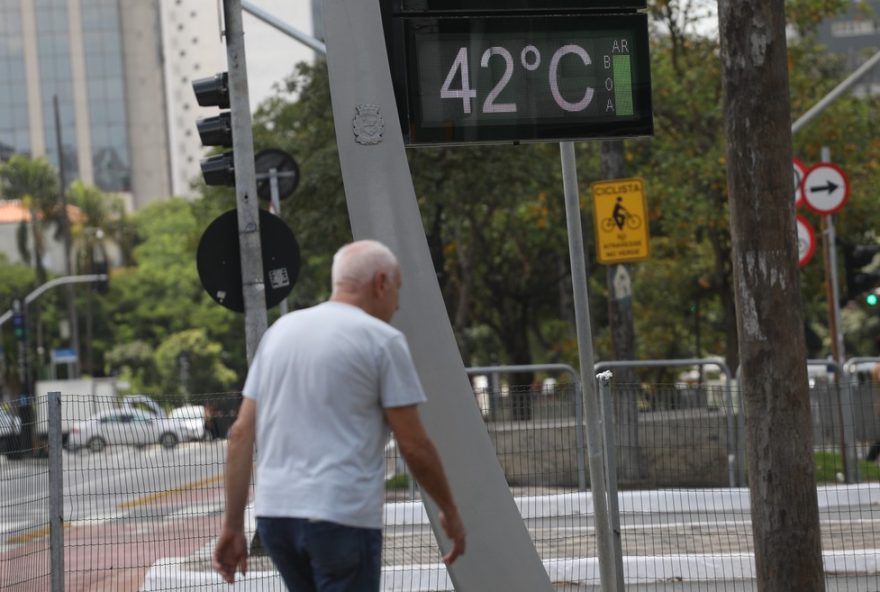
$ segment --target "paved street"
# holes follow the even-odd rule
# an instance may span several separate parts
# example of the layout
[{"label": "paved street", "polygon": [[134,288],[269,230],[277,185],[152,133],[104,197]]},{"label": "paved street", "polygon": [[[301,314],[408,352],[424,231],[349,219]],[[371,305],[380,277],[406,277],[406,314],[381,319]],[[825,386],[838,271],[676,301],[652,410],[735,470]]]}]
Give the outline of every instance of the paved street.
[{"label": "paved street", "polygon": [[[210,575],[207,552],[219,525],[223,505],[222,472],[225,442],[183,444],[174,449],[113,447],[101,453],[64,453],[65,552],[66,578],[69,590],[139,590],[149,569],[164,558],[177,557],[176,569]],[[667,558],[672,574],[689,558],[752,553],[750,516],[735,499],[740,493],[718,490],[722,500],[709,509],[686,498],[706,492],[671,492],[674,506],[663,511],[634,511],[632,505],[620,516],[624,558]],[[48,586],[48,465],[45,459],[31,459],[0,464],[0,560],[16,568],[0,570],[0,590],[41,590]],[[527,516],[526,525],[545,564],[562,561],[568,575],[558,579],[558,590],[590,590],[573,582],[590,581],[590,559],[597,556],[593,514],[580,506],[578,494],[551,489],[526,488],[514,490]],[[872,489],[839,489],[825,494],[836,501],[821,510],[824,551],[880,553],[880,508]],[[384,563],[389,573],[418,566],[437,566],[440,555],[428,525],[412,519],[403,525],[391,520],[385,531]],[[880,574],[848,576],[857,566],[842,554],[835,570],[842,590],[880,591],[865,583],[880,580]],[[681,582],[654,583],[641,589],[634,580],[632,590],[691,590]],[[736,581],[726,584],[712,579],[712,590],[751,590],[747,581]],[[272,571],[265,558],[252,558],[251,571]],[[542,515],[548,504],[556,504],[569,510]],[[392,498],[405,497],[405,492],[396,492]]]}]

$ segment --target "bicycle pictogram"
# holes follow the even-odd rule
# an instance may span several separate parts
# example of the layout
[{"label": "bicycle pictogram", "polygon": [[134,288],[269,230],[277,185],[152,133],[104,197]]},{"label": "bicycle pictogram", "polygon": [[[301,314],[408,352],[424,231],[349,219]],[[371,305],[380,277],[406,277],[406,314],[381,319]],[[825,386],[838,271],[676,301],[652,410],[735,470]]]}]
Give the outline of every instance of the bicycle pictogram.
[{"label": "bicycle pictogram", "polygon": [[626,207],[622,205],[623,197],[617,197],[611,216],[602,220],[601,225],[601,229],[606,232],[612,231],[615,227],[619,230],[623,230],[625,227],[631,230],[636,230],[641,226],[642,222],[641,217],[628,211]]}]

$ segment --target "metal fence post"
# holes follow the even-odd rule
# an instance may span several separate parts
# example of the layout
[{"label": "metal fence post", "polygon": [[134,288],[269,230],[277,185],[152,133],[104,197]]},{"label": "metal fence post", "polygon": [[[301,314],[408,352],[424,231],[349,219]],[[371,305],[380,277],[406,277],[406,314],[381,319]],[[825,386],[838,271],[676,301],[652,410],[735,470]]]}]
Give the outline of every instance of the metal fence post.
[{"label": "metal fence post", "polygon": [[855,447],[854,430],[854,420],[852,398],[849,382],[844,373],[844,368],[833,360],[826,360],[812,359],[807,361],[807,366],[818,366],[833,370],[835,377],[836,396],[840,425],[840,437],[841,457],[844,467],[845,482],[850,484],[859,482],[858,461]]},{"label": "metal fence post", "polygon": [[579,491],[586,491],[587,487],[586,482],[586,476],[588,469],[585,451],[585,439],[586,423],[584,419],[583,398],[580,381],[574,376],[575,415],[576,427],[575,431],[578,481],[578,487]]},{"label": "metal fence post", "polygon": [[609,522],[612,538],[612,554],[614,565],[615,589],[621,592],[625,589],[618,496],[616,458],[614,408],[612,400],[610,383],[613,375],[611,371],[606,371],[597,375],[600,391],[601,413],[604,425],[603,434],[605,441],[604,451],[607,483],[608,511]]},{"label": "metal fence post", "polygon": [[855,426],[854,408],[851,382],[841,372],[838,386],[841,402],[840,406],[843,438],[843,449],[840,454],[845,461],[846,476],[846,482],[850,484],[861,482],[861,477],[859,473],[858,458],[856,447]]},{"label": "metal fence post", "polygon": [[51,592],[64,592],[64,565],[63,482],[61,412],[61,392],[50,392],[48,396],[47,418],[48,422],[49,488],[50,563],[51,567]]}]

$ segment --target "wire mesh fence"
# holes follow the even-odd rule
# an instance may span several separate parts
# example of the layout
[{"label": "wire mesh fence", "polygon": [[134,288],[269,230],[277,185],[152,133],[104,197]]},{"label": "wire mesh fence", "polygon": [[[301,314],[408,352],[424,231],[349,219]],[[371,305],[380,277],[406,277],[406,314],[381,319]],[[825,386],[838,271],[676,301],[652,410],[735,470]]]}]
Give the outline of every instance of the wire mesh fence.
[{"label": "wire mesh fence", "polygon": [[[140,401],[61,395],[61,429],[64,443],[59,474],[52,477],[46,442],[50,432],[44,401],[24,408],[6,404],[0,423],[0,590],[52,590],[51,493],[54,486],[62,489],[64,590],[226,590],[210,567],[210,552],[224,509],[223,480],[227,431],[240,401],[238,393],[197,397],[188,411],[169,417]],[[738,419],[739,396],[735,389],[711,384],[670,385],[642,384],[612,386],[613,432],[623,571],[627,587],[659,582],[697,582],[706,590],[752,589],[753,553],[748,489],[737,473],[744,465]],[[535,547],[558,591],[598,589],[596,526],[577,384],[560,384],[475,389],[474,399]],[[846,576],[852,590],[880,590],[880,455],[880,384],[852,382],[847,398],[833,381],[817,381],[810,392],[823,550],[828,577]],[[386,448],[386,492],[382,589],[393,592],[451,590],[419,493],[392,439]],[[284,590],[271,562],[255,548],[241,590]],[[848,458],[854,458],[856,467],[845,467]],[[253,515],[246,520],[253,533]]]}]

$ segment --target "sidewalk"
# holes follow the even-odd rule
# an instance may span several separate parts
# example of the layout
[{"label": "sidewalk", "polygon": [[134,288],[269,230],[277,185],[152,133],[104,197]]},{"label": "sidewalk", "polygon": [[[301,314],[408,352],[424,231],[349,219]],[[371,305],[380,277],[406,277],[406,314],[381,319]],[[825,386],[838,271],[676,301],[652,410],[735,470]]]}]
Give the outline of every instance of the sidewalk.
[{"label": "sidewalk", "polygon": [[[734,540],[718,540],[730,538],[729,524],[700,522],[663,524],[666,534],[661,540],[625,546],[623,562],[625,580],[629,583],[676,582],[704,582],[754,579],[754,565],[749,528]],[[421,539],[419,549],[429,549],[433,544],[427,517],[420,501],[385,504],[386,557],[406,557],[406,565],[384,566],[381,590],[391,592],[445,592],[455,590],[436,552],[415,554],[391,548],[397,543],[388,533],[398,526],[413,529]],[[577,493],[521,497],[515,499],[525,520],[534,526],[557,517],[582,517],[585,523],[574,535],[589,543],[591,557],[545,559],[543,563],[556,587],[596,586],[600,583],[598,564],[594,550],[595,531],[586,521],[591,519],[593,511],[591,493]],[[192,589],[243,592],[271,589],[285,589],[267,557],[250,559],[248,575],[229,587],[210,569],[211,543],[190,556],[161,559],[149,570],[142,591],[147,592],[172,589]],[[628,515],[657,517],[690,513],[705,516],[714,512],[745,513],[748,521],[749,495],[747,488],[731,489],[622,492],[618,497],[622,524]],[[880,575],[880,512],[876,517],[871,513],[861,534],[865,548],[823,553],[826,573],[870,575]],[[820,510],[859,506],[880,507],[880,483],[820,488],[818,498]],[[676,553],[676,542],[689,536],[704,553]],[[552,541],[541,540],[540,528],[534,528],[533,537],[543,556],[552,555]],[[245,521],[252,533],[254,527],[253,512],[250,507]],[[727,530],[727,536],[719,537],[714,530],[716,526]],[[658,519],[646,528],[655,528],[663,522]],[[656,555],[658,546],[669,554]]]}]

